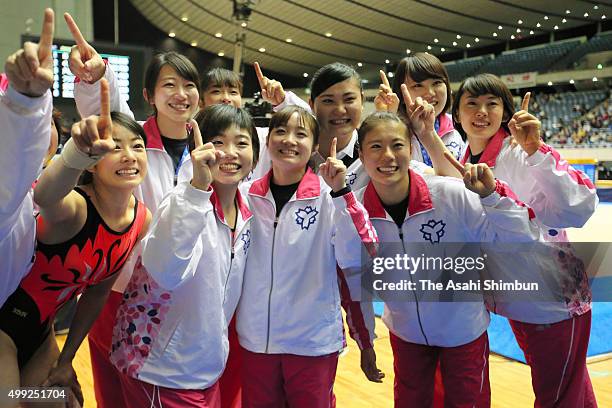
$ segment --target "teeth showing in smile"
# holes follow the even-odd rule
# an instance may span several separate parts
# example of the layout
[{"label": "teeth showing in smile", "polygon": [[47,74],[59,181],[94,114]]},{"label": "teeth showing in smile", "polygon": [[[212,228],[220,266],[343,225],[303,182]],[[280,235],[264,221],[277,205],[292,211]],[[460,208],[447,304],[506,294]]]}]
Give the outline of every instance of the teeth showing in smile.
[{"label": "teeth showing in smile", "polygon": [[298,154],[298,152],[293,150],[280,150],[280,153],[284,155],[297,156]]},{"label": "teeth showing in smile", "polygon": [[241,166],[237,164],[233,163],[225,163],[219,165],[219,169],[223,171],[235,171],[239,169],[240,169]]},{"label": "teeth showing in smile", "polygon": [[489,123],[487,122],[472,122],[473,126],[479,128],[484,128],[489,126]]},{"label": "teeth showing in smile", "polygon": [[137,174],[140,172],[136,169],[121,169],[123,170],[119,170],[115,173],[121,176],[132,176]]},{"label": "teeth showing in smile", "polygon": [[391,173],[396,171],[400,168],[397,166],[390,166],[388,167],[379,167],[378,170],[379,171],[383,173]]},{"label": "teeth showing in smile", "polygon": [[169,104],[169,106],[175,109],[182,110],[186,110],[188,109],[190,105],[186,104]]},{"label": "teeth showing in smile", "polygon": [[330,120],[331,124],[336,125],[341,125],[348,124],[350,121],[350,119],[341,119],[337,120]]}]

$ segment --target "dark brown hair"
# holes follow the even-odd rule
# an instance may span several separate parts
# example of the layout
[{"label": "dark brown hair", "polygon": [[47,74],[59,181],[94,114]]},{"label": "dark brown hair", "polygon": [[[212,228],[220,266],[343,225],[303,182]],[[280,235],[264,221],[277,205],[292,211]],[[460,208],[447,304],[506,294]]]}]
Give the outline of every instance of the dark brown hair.
[{"label": "dark brown hair", "polygon": [[282,126],[286,126],[289,120],[294,113],[298,113],[299,120],[299,124],[312,132],[313,138],[313,149],[318,144],[319,136],[319,125],[317,120],[310,112],[305,109],[295,105],[290,105],[280,110],[273,115],[270,121],[269,126],[268,139],[273,129]]},{"label": "dark brown hair", "polygon": [[[191,61],[185,56],[173,51],[156,54],[148,65],[145,75],[144,82],[144,87],[147,93],[149,99],[153,98],[157,81],[162,68],[166,65],[168,65],[174,69],[183,79],[193,82],[200,92],[199,88],[200,84],[199,74],[197,69]],[[155,107],[154,110],[156,114]]]},{"label": "dark brown hair", "polygon": [[201,93],[203,93],[211,87],[215,86],[220,87],[224,86],[237,88],[241,95],[243,90],[243,84],[239,75],[234,72],[224,68],[213,68],[205,73],[202,78],[200,86]]},{"label": "dark brown hair", "polygon": [[462,136],[465,141],[467,136],[459,121],[459,116],[460,100],[465,92],[475,97],[490,94],[500,98],[502,100],[504,112],[502,122],[502,127],[509,132],[508,125],[508,121],[511,119],[515,112],[513,97],[510,91],[504,82],[498,77],[492,74],[480,74],[465,79],[461,84],[455,96],[452,107],[452,114],[455,128]]},{"label": "dark brown hair", "polygon": [[311,90],[310,98],[313,102],[316,98],[327,89],[337,83],[342,82],[348,79],[354,79],[360,88],[360,92],[363,92],[360,75],[354,68],[343,63],[335,62],[324,66],[317,70],[313,76],[310,86]]},{"label": "dark brown hair", "polygon": [[[253,153],[253,169],[256,166],[259,156],[260,147],[258,134],[251,117],[248,112],[244,109],[225,104],[216,104],[207,107],[196,114],[195,119],[199,126],[202,137],[204,143],[210,142],[214,137],[218,136],[231,127],[235,126],[241,129],[247,130],[250,134]],[[196,147],[193,138],[193,132],[190,132],[189,139],[189,147],[190,151]]]},{"label": "dark brown hair", "polygon": [[362,148],[366,135],[376,127],[381,124],[390,122],[399,124],[409,144],[411,141],[411,134],[406,124],[397,114],[383,111],[376,111],[368,116],[362,123],[358,131],[358,138],[359,148]]},{"label": "dark brown hair", "polygon": [[395,73],[393,87],[393,92],[397,94],[400,99],[400,103],[398,112],[401,117],[406,117],[406,107],[402,97],[401,89],[401,85],[405,82],[408,77],[417,82],[422,82],[428,79],[440,79],[445,83],[447,90],[447,99],[441,114],[446,113],[451,106],[451,89],[448,74],[442,62],[436,56],[426,53],[417,53],[409,57],[403,58],[398,65]]},{"label": "dark brown hair", "polygon": [[[115,112],[111,112],[111,118],[113,126],[120,126],[124,128],[142,139],[145,146],[147,140],[146,134],[142,126],[137,122],[129,116],[117,111],[113,111]],[[85,169],[79,178],[78,185],[82,185],[91,184],[93,181],[93,174]]]}]

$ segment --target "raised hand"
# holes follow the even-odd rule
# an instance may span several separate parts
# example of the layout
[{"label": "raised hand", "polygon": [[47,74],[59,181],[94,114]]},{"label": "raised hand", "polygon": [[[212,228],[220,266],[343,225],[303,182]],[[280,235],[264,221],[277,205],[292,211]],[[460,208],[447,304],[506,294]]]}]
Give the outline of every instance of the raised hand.
[{"label": "raised hand", "polygon": [[512,135],[516,141],[528,155],[532,155],[534,153],[541,147],[543,143],[540,137],[541,123],[536,117],[528,112],[528,109],[531,93],[527,92],[524,97],[521,106],[521,110],[515,113],[510,121],[509,120],[508,126]]},{"label": "raised hand", "polygon": [[361,351],[360,365],[363,372],[366,376],[369,381],[378,383],[382,383],[382,380],[386,375],[377,367],[376,362],[376,356],[375,352],[373,348],[368,348]]},{"label": "raised hand", "polygon": [[213,179],[210,167],[224,157],[224,152],[217,150],[211,142],[204,144],[199,127],[196,121],[191,118],[190,122],[193,134],[195,147],[191,153],[191,157],[193,169],[193,177],[191,181],[192,186],[196,188],[204,191],[208,190]]},{"label": "raised hand", "polygon": [[324,163],[319,166],[319,174],[333,191],[337,192],[346,187],[346,175],[347,169],[344,163],[340,160],[336,158],[337,142],[337,137],[332,140],[330,151],[330,155]]},{"label": "raised hand", "polygon": [[255,71],[261,90],[262,98],[270,103],[275,106],[281,104],[285,99],[285,93],[282,84],[278,81],[270,79],[263,75],[260,67],[258,62],[255,62],[254,65]]},{"label": "raised hand", "polygon": [[399,99],[397,95],[393,92],[389,82],[385,73],[382,69],[380,72],[381,83],[379,87],[379,91],[377,95],[374,100],[376,111],[384,111],[394,113],[398,112],[399,104]]},{"label": "raised hand", "polygon": [[419,96],[413,101],[405,84],[401,84],[401,90],[403,99],[406,106],[406,112],[413,131],[419,139],[431,136],[435,129],[434,125],[435,121],[435,110],[433,106]]},{"label": "raised hand", "polygon": [[76,43],[71,49],[69,60],[69,66],[70,70],[75,76],[88,83],[94,83],[101,79],[105,73],[106,67],[103,60],[93,47],[85,40],[76,23],[69,13],[64,13],[64,17],[68,27]]},{"label": "raised hand", "polygon": [[481,198],[485,198],[494,192],[496,187],[496,181],[492,171],[485,162],[474,165],[467,163],[464,165],[457,161],[453,155],[449,152],[444,152],[444,155],[449,162],[461,173],[466,188],[473,192],[478,194]]},{"label": "raised hand", "polygon": [[100,96],[101,94],[100,116],[91,116],[73,125],[71,131],[71,136],[78,149],[82,152],[87,154],[91,157],[100,157],[114,150],[116,146],[112,136],[112,122],[110,114],[110,94],[108,82],[104,77],[100,82]]},{"label": "raised hand", "polygon": [[39,43],[26,42],[23,48],[8,57],[6,61],[4,69],[10,84],[16,91],[27,96],[36,97],[43,95],[53,84],[53,77],[52,47],[54,28],[54,14],[52,9],[45,9],[43,23]]}]

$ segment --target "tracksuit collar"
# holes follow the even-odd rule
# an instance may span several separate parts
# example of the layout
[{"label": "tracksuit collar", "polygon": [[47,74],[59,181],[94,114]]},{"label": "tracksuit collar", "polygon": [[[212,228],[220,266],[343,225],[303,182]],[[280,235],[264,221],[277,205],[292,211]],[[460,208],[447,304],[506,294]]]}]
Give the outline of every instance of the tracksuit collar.
[{"label": "tracksuit collar", "polygon": [[[478,163],[486,163],[489,167],[493,168],[495,166],[497,157],[502,149],[503,143],[505,138],[509,136],[509,133],[502,127],[496,132],[496,133],[489,141],[483,152],[481,157]],[[468,146],[464,156],[461,161],[462,164],[465,164],[469,159],[471,155],[471,151],[469,145]]]},{"label": "tracksuit collar", "polygon": [[[409,198],[408,211],[406,215],[406,219],[410,217],[434,209],[429,189],[424,179],[417,173],[410,169],[409,170],[410,183],[409,188]],[[371,218],[391,219],[387,214],[381,201],[371,180],[368,184],[364,193],[364,200],[363,204]]]},{"label": "tracksuit collar", "polygon": [[[305,174],[302,178],[298,186],[296,193],[296,200],[314,198],[320,196],[320,184],[319,177],[308,167]],[[272,174],[273,170],[271,169],[265,176],[253,182],[249,190],[249,194],[252,195],[264,197],[269,193]]]}]

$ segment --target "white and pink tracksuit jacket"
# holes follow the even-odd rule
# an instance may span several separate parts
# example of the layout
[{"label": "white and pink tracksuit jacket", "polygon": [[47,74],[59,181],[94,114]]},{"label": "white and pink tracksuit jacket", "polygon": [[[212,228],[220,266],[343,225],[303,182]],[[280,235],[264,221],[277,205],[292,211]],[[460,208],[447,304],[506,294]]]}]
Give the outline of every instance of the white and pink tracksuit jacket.
[{"label": "white and pink tracksuit jacket", "polygon": [[237,192],[238,214],[234,234],[226,223],[221,206],[212,188],[208,191],[200,191],[185,182],[180,184],[165,197],[155,214],[148,234],[143,241],[142,261],[146,269],[136,268],[125,291],[123,302],[119,308],[113,334],[111,361],[124,374],[148,383],[164,387],[182,389],[205,389],[214,385],[223,372],[229,351],[227,329],[241,295],[243,274],[251,239],[251,211]]},{"label": "white and pink tracksuit jacket", "polygon": [[249,204],[254,216],[252,223],[252,242],[246,266],[243,290],[237,313],[237,330],[241,346],[252,352],[272,354],[285,353],[306,356],[320,356],[340,351],[344,346],[343,326],[340,305],[340,295],[336,265],[342,268],[356,268],[361,264],[362,248],[372,252],[377,241],[375,232],[362,205],[358,203],[352,192],[336,198],[330,196],[330,190],[320,178],[308,169],[294,195],[285,205],[277,219],[274,199],[270,190],[271,171],[264,177],[244,186],[248,190]]},{"label": "white and pink tracksuit jacket", "polygon": [[32,185],[41,170],[44,158],[49,147],[52,106],[52,99],[50,91],[39,97],[31,98],[17,92],[9,85],[5,76],[0,74],[0,162],[2,166],[2,175],[0,179],[0,258],[2,262],[0,273],[0,307],[17,288],[21,280],[30,270],[34,259],[36,228],[32,190]]},{"label": "white and pink tracksuit jacket", "polygon": [[[452,155],[458,160],[461,158],[464,153],[466,145],[462,138],[461,134],[454,128],[452,117],[449,113],[439,115],[438,120],[439,126],[437,133],[441,140]],[[419,162],[424,162],[422,147],[416,136],[412,136],[411,141],[411,150],[412,160]],[[428,163],[426,164],[430,165],[432,164]]]},{"label": "white and pink tracksuit jacket", "polygon": [[[425,256],[440,256],[440,250],[445,251],[444,243],[517,242],[532,242],[538,239],[539,232],[531,209],[512,198],[513,194],[505,184],[498,180],[495,192],[483,198],[466,189],[461,180],[430,175],[422,176],[410,169],[410,197],[406,217],[400,229],[384,208],[372,183],[355,194],[367,209],[381,243],[401,243],[405,251],[416,243]],[[405,300],[386,301],[382,319],[392,333],[407,342],[432,346],[453,347],[466,344],[481,336],[488,326],[490,320],[482,295],[468,301],[441,302],[437,301],[419,301],[424,293],[418,281],[422,279],[438,280],[440,276],[429,275],[432,271],[416,271],[414,275],[405,274],[405,278],[417,282],[415,297]],[[361,310],[355,310],[355,320],[357,327],[364,321],[372,339],[374,334],[374,316],[371,302],[360,302]],[[349,278],[352,291],[356,290],[360,276],[356,274]],[[481,256],[480,245],[467,250],[473,252],[472,257]],[[422,253],[403,252],[418,257]]]},{"label": "white and pink tracksuit jacket", "polygon": [[[548,292],[537,298],[510,301],[493,298],[488,299],[490,309],[496,313],[520,322],[540,324],[554,323],[580,315],[590,310],[591,294],[585,269],[581,260],[577,258],[563,228],[583,226],[595,210],[598,200],[595,187],[585,174],[572,168],[553,148],[545,144],[529,157],[520,146],[512,147],[508,133],[502,128],[491,138],[479,161],[491,167],[496,177],[508,183],[517,196],[534,210],[537,216],[536,221],[541,231],[542,241],[528,251],[523,247],[511,253],[513,263],[507,263],[510,249],[492,246],[489,251],[488,270],[493,279],[517,280],[537,283]],[[462,161],[467,162],[471,154],[468,147]]]}]

